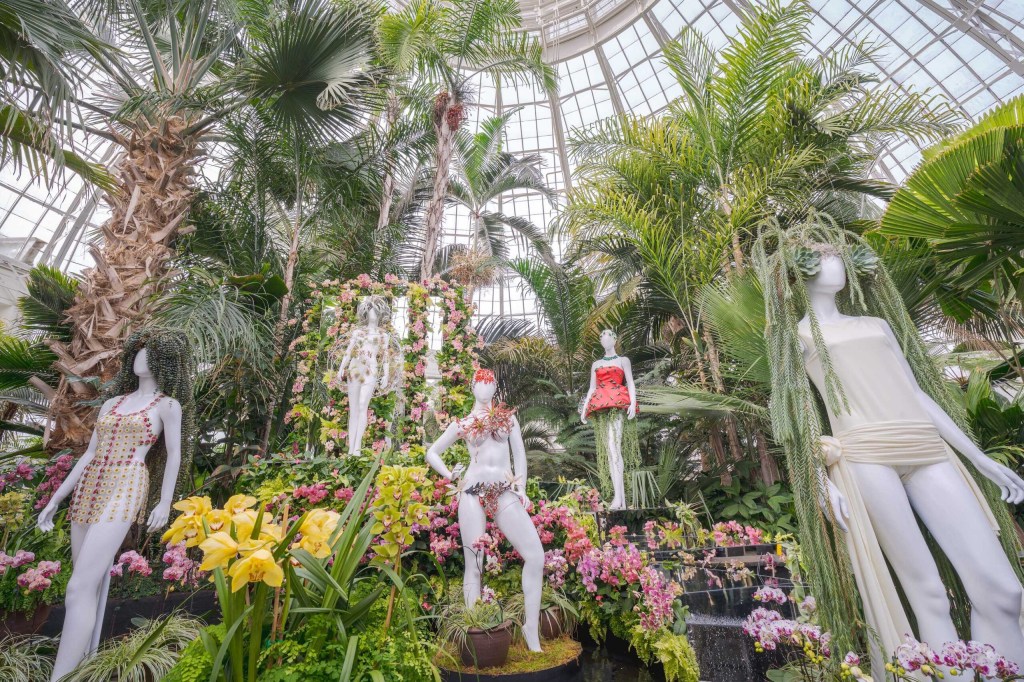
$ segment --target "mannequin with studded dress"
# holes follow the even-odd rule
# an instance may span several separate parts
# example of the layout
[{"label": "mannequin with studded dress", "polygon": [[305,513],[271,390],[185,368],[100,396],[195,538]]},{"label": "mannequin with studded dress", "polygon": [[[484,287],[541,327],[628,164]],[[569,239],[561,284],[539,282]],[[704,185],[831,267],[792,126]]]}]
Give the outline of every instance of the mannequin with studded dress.
[{"label": "mannequin with studded dress", "polygon": [[[136,352],[126,353],[123,359],[135,377],[137,389],[107,400],[100,409],[93,435],[86,450],[39,515],[37,527],[45,533],[54,528],[54,517],[62,501],[71,495],[68,517],[70,522],[73,568],[65,596],[66,615],[51,680],[56,681],[70,672],[98,646],[112,564],[132,525],[145,521],[149,532],[157,531],[167,523],[182,459],[182,403],[163,392],[150,364],[154,352],[144,346]],[[146,515],[150,494],[150,473],[146,459],[159,441],[165,462],[161,471],[151,472],[159,475],[159,497],[150,514]],[[156,354],[181,351],[184,346],[173,339],[169,342],[155,341]]]}]

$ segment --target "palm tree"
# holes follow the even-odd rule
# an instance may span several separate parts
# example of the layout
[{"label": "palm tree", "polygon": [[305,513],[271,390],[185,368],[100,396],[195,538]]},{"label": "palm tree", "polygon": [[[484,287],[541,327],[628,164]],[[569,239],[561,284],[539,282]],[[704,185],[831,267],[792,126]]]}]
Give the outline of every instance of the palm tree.
[{"label": "palm tree", "polygon": [[[994,110],[972,127],[926,151],[922,163],[893,197],[876,232],[914,250],[919,269],[924,273],[921,290],[935,295],[945,312],[960,322],[970,324],[992,341],[991,346],[999,350],[1020,337],[1024,328],[1020,321],[1020,307],[1024,300],[1024,285],[1019,274],[1024,270],[1024,145],[1024,97],[1017,97]],[[1019,360],[1013,360],[1017,372],[1024,377]]]},{"label": "palm tree", "polygon": [[112,179],[103,167],[88,162],[72,150],[65,149],[62,145],[71,138],[72,124],[68,119],[76,85],[83,77],[78,57],[99,52],[108,47],[104,41],[95,36],[63,0],[1,0],[0,5],[0,72],[4,87],[0,89],[0,162],[11,164],[15,170],[27,169],[30,174],[47,179],[49,167],[67,168],[105,189],[112,188]]},{"label": "palm tree", "polygon": [[53,410],[58,419],[53,447],[83,448],[91,429],[91,411],[79,404],[94,393],[83,377],[109,378],[115,368],[121,341],[150,315],[152,299],[164,289],[175,238],[192,230],[189,221],[196,172],[220,123],[229,115],[255,108],[280,128],[307,141],[327,142],[353,129],[372,102],[372,38],[376,13],[352,3],[337,4],[326,0],[269,0],[241,5],[223,0],[191,0],[181,3],[141,3],[135,0],[127,3],[97,3],[81,6],[109,26],[121,49],[99,53],[95,60],[107,90],[121,97],[117,110],[88,109],[95,119],[89,130],[110,140],[123,154],[116,166],[117,191],[106,195],[112,213],[91,251],[97,265],[85,272],[76,301],[68,312],[75,331],[70,343],[54,345],[64,377]]},{"label": "palm tree", "polygon": [[409,6],[401,20],[385,24],[382,40],[386,54],[395,55],[398,63],[415,66],[421,78],[441,89],[433,96],[432,115],[435,136],[434,169],[431,197],[427,205],[424,223],[424,246],[419,275],[429,277],[434,271],[434,262],[440,237],[456,134],[466,117],[465,108],[469,103],[471,82],[481,74],[488,74],[495,78],[537,84],[548,90],[555,90],[556,75],[554,69],[543,60],[540,42],[521,30],[520,4],[515,0],[418,0]]},{"label": "palm tree", "polygon": [[[676,378],[724,395],[726,386],[718,350],[700,315],[700,292],[723,276],[745,271],[745,245],[766,217],[779,216],[783,222],[804,214],[811,206],[828,212],[847,223],[862,217],[866,197],[889,197],[892,187],[866,177],[885,144],[903,136],[920,142],[950,131],[955,119],[950,109],[920,94],[874,85],[874,76],[862,70],[879,48],[866,42],[809,59],[811,10],[800,0],[786,6],[774,0],[763,7],[742,12],[740,28],[724,50],[717,53],[698,31],[686,27],[679,39],[666,47],[664,60],[684,93],[662,115],[650,118],[629,115],[611,119],[572,137],[571,151],[580,164],[562,224],[601,277],[601,290],[612,292],[628,318],[623,326],[636,336],[633,343],[664,341],[676,350]],[[735,425],[727,418],[727,436],[734,459],[741,457],[742,447]]]},{"label": "palm tree", "polygon": [[[463,266],[480,263],[484,272],[493,272],[500,260],[508,258],[508,230],[512,230],[525,238],[535,251],[546,259],[551,257],[551,249],[544,232],[527,219],[488,208],[505,195],[512,192],[536,192],[553,202],[554,195],[544,183],[541,168],[542,158],[538,155],[516,156],[502,150],[502,142],[507,122],[518,110],[512,110],[501,116],[489,118],[481,123],[480,131],[474,135],[460,129],[456,137],[456,155],[450,187],[450,195],[456,203],[466,208],[473,228],[471,243],[463,255]],[[479,268],[462,268],[468,270],[459,277],[469,288],[471,298],[474,285],[489,283],[490,277],[482,276]]]}]

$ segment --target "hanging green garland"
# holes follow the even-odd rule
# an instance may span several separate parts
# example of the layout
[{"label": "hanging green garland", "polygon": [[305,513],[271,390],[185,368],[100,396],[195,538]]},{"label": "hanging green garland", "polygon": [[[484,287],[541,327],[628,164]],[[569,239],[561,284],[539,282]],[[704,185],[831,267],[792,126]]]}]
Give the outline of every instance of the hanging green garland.
[{"label": "hanging green garland", "polygon": [[595,448],[600,488],[603,498],[608,499],[614,496],[610,467],[610,454],[609,441],[617,420],[622,420],[621,453],[623,459],[625,498],[630,504],[636,504],[635,486],[635,477],[629,474],[638,470],[642,465],[636,419],[627,419],[625,410],[607,409],[592,413],[589,419],[593,425],[595,440]]},{"label": "hanging green garland", "polygon": [[[841,258],[848,276],[847,286],[837,299],[841,312],[850,315],[866,315],[886,319],[896,336],[921,388],[966,432],[970,433],[965,411],[924,344],[884,266],[864,239],[841,228],[828,215],[811,212],[804,222],[785,229],[774,220],[763,227],[753,248],[752,259],[764,293],[766,313],[766,336],[772,387],[770,402],[774,439],[784,446],[790,482],[794,491],[802,556],[806,564],[809,581],[817,597],[823,625],[834,634],[834,650],[864,650],[866,628],[842,531],[818,504],[827,473],[820,443],[823,422],[805,366],[797,325],[805,314],[809,317],[812,341],[820,357],[825,379],[825,402],[838,412],[846,407],[846,396],[832,365],[819,323],[809,302],[805,279],[818,271],[823,249]],[[977,479],[1001,528],[1001,543],[1019,573],[1019,545],[1006,504],[1001,503],[998,488],[965,463]],[[947,559],[938,551],[935,556],[948,587],[956,592],[954,602],[960,635],[966,636],[966,615],[962,606],[969,603]]]}]

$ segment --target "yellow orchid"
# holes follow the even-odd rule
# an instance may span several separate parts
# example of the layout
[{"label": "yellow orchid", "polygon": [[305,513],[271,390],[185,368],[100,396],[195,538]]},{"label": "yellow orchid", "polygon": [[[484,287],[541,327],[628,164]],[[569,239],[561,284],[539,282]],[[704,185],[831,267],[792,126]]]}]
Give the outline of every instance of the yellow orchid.
[{"label": "yellow orchid", "polygon": [[231,514],[224,510],[220,509],[214,509],[205,515],[206,523],[211,533],[215,533],[224,530],[228,530],[231,519]]},{"label": "yellow orchid", "polygon": [[255,497],[243,494],[236,494],[229,498],[223,507],[225,511],[232,515],[241,513],[253,507],[258,503]]},{"label": "yellow orchid", "polygon": [[212,510],[212,504],[210,498],[206,496],[193,496],[180,501],[174,504],[173,508],[181,512],[188,517],[192,516],[201,517]]},{"label": "yellow orchid", "polygon": [[340,519],[340,514],[332,510],[314,509],[305,518],[299,532],[304,535],[312,533],[318,533],[328,535],[328,536],[334,532]]},{"label": "yellow orchid", "polygon": [[236,529],[236,537],[242,539],[250,537],[256,522],[257,516],[256,512],[250,509],[233,515],[231,520]]},{"label": "yellow orchid", "polygon": [[236,592],[250,582],[262,582],[272,587],[278,587],[282,584],[284,576],[283,570],[274,559],[272,553],[266,549],[258,549],[247,556],[233,563],[228,572],[232,580],[232,591]]},{"label": "yellow orchid", "polygon": [[230,561],[236,557],[239,551],[239,544],[226,532],[222,531],[214,533],[199,545],[204,554],[204,559],[199,569],[209,571],[227,566]]},{"label": "yellow orchid", "polygon": [[193,547],[199,544],[205,539],[206,535],[202,522],[202,517],[189,514],[184,514],[177,517],[161,538],[162,542],[170,544],[177,544],[184,541],[187,547]]}]

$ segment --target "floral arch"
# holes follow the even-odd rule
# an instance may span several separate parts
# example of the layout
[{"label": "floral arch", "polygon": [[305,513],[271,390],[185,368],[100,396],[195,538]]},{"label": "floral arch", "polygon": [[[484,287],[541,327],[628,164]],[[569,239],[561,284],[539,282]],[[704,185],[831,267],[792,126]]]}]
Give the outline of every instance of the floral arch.
[{"label": "floral arch", "polygon": [[[298,373],[292,388],[293,405],[285,420],[293,426],[293,444],[312,454],[344,453],[349,401],[345,391],[328,386],[332,370],[329,358],[333,345],[357,323],[357,305],[365,296],[378,295],[387,298],[392,307],[392,318],[383,325],[391,334],[397,334],[395,311],[399,308],[404,318],[404,331],[399,338],[404,358],[403,382],[399,391],[374,397],[369,405],[370,417],[363,446],[380,455],[389,445],[407,455],[422,458],[425,420],[432,414],[442,428],[454,417],[464,416],[473,405],[468,383],[477,363],[476,351],[483,342],[470,323],[473,307],[466,300],[463,288],[435,278],[415,283],[388,274],[381,283],[364,274],[347,281],[329,280],[316,284],[307,304],[300,335],[292,342],[291,351],[299,354]],[[436,355],[439,383],[429,387],[427,374],[431,335],[436,331],[441,336]],[[439,330],[434,330],[433,321],[439,321]]]}]

